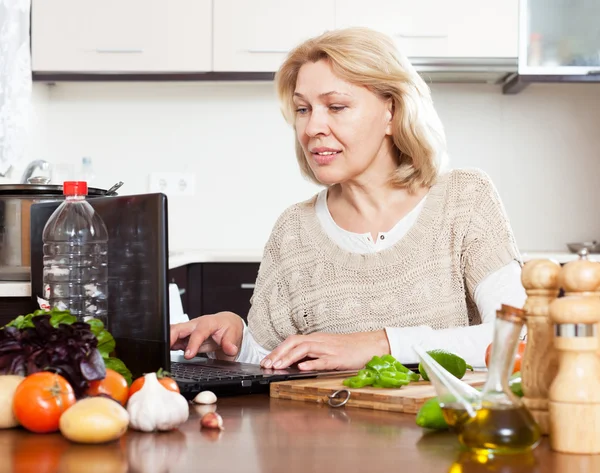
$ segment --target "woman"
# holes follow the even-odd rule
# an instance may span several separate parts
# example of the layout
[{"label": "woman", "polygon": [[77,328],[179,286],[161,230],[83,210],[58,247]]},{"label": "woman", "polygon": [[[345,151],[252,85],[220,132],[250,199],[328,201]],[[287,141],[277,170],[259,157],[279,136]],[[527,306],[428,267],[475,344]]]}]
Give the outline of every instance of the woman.
[{"label": "woman", "polygon": [[463,356],[473,366],[483,366],[485,350],[492,338],[495,311],[504,303],[522,307],[526,296],[520,282],[521,260],[510,225],[493,184],[484,173],[476,170],[440,171],[446,153],[444,132],[432,103],[428,87],[388,37],[368,29],[354,28],[329,32],[305,42],[292,51],[276,75],[276,83],[285,118],[295,129],[297,158],[302,174],[326,188],[308,201],[291,206],[279,218],[266,245],[246,326],[236,314],[225,312],[202,317],[171,327],[171,348],[186,349],[186,359],[200,352],[216,352],[217,357],[258,363],[267,368],[285,368],[297,362],[300,369],[359,369],[374,355],[390,353],[406,364],[418,361],[412,347],[419,343],[427,349],[442,348]]}]

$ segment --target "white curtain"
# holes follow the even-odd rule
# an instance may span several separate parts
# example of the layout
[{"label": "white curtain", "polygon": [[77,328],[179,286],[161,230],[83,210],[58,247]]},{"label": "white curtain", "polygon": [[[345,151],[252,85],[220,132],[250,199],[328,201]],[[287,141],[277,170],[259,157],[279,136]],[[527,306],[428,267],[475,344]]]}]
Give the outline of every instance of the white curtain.
[{"label": "white curtain", "polygon": [[12,165],[22,160],[25,150],[28,134],[32,83],[31,78],[30,43],[29,37],[30,21],[30,0],[0,0],[0,175],[4,176]]}]

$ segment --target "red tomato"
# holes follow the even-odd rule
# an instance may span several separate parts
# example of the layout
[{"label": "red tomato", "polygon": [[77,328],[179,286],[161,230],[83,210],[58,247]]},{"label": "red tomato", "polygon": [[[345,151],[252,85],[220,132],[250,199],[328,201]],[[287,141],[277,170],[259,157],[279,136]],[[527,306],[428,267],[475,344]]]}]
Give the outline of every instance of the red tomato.
[{"label": "red tomato", "polygon": [[[518,347],[513,368],[512,374],[513,374],[521,370],[521,363],[524,353],[526,345],[526,341],[519,341]],[[492,347],[493,344],[491,344],[486,348],[485,359],[486,367],[490,368],[489,367],[490,360]]]},{"label": "red tomato", "polygon": [[[157,374],[158,382],[167,389],[174,392],[180,393],[180,390],[175,380],[169,377],[162,375]],[[145,382],[145,378],[143,376],[138,378],[134,381],[129,389],[129,399],[136,392],[140,390]]]},{"label": "red tomato", "polygon": [[46,372],[39,372],[27,376],[19,385],[14,393],[13,408],[15,416],[21,425],[32,432],[41,433],[53,432],[59,430],[59,420],[63,412],[76,402],[74,391],[66,379],[56,373]]},{"label": "red tomato", "polygon": [[119,373],[111,369],[106,369],[106,375],[104,379],[90,382],[89,389],[85,392],[89,396],[96,396],[102,394],[109,396],[124,406],[128,400],[129,388],[126,379]]}]

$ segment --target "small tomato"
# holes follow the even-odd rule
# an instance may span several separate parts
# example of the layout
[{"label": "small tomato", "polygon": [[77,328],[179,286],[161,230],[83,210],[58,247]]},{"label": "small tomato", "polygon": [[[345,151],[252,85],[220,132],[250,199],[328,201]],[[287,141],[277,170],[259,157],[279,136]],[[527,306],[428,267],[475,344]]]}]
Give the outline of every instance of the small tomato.
[{"label": "small tomato", "polygon": [[[164,375],[160,370],[157,374],[157,378],[160,384],[167,389],[174,392],[180,393],[180,390],[175,380],[169,377]],[[135,380],[132,384],[129,389],[129,398],[143,387],[145,380],[144,375]]]},{"label": "small tomato", "polygon": [[15,416],[21,425],[32,432],[41,433],[53,432],[59,430],[59,421],[61,414],[76,402],[75,394],[71,386],[64,377],[52,372],[39,372],[27,376],[17,387],[13,400],[13,408]]},{"label": "small tomato", "polygon": [[[512,373],[513,374],[521,370],[521,364],[525,349],[526,345],[526,341],[521,340],[519,342],[516,355]],[[493,344],[490,344],[486,350],[485,357],[485,361],[486,367],[490,368],[489,367],[491,355],[492,347]]]},{"label": "small tomato", "polygon": [[88,390],[86,392],[87,396],[107,395],[124,406],[128,400],[129,388],[126,379],[119,373],[111,369],[106,369],[106,375],[104,379],[90,382]]}]

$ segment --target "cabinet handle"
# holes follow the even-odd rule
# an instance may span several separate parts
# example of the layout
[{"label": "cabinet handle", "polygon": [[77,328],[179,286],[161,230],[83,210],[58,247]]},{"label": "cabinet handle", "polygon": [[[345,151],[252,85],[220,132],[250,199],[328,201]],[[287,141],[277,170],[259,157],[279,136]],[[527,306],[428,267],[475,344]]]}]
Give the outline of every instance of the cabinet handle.
[{"label": "cabinet handle", "polygon": [[285,49],[248,49],[247,52],[251,54],[284,54],[289,52],[289,50]]},{"label": "cabinet handle", "polygon": [[144,52],[144,50],[142,49],[129,49],[125,48],[109,49],[103,49],[99,48],[95,50],[97,53],[104,54],[139,54]]},{"label": "cabinet handle", "polygon": [[241,289],[253,289],[255,288],[255,284],[249,283],[242,283],[241,285]]},{"label": "cabinet handle", "polygon": [[418,34],[402,33],[398,33],[393,36],[404,38],[425,39],[439,39],[448,38],[448,34]]},{"label": "cabinet handle", "polygon": [[185,294],[186,293],[186,289],[185,288],[181,288],[180,290],[179,288],[179,294],[180,296]]}]

